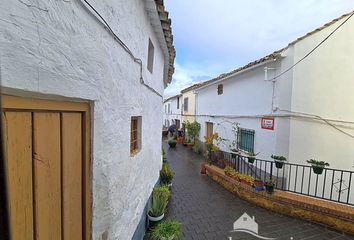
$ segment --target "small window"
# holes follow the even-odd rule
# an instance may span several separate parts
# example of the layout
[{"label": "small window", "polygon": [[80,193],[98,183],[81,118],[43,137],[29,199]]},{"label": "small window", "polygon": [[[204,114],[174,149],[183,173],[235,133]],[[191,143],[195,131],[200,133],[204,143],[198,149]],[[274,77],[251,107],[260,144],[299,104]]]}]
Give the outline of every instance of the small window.
[{"label": "small window", "polygon": [[177,98],[177,109],[179,109],[179,105],[180,103],[179,102],[180,98],[178,96]]},{"label": "small window", "polygon": [[169,102],[168,107],[168,113],[171,113],[170,104]]},{"label": "small window", "polygon": [[217,88],[217,91],[218,95],[222,95],[223,93],[223,84],[219,84]]},{"label": "small window", "polygon": [[254,130],[239,128],[238,131],[238,137],[239,149],[249,152],[254,152],[254,140],[255,132]]},{"label": "small window", "polygon": [[140,151],[141,147],[141,119],[143,119],[139,116],[133,116],[135,117],[131,117],[131,132],[130,147],[130,151],[131,155],[135,155],[136,154]]},{"label": "small window", "polygon": [[213,134],[213,123],[211,122],[206,122],[206,136],[207,138],[211,138]]},{"label": "small window", "polygon": [[167,113],[167,105],[165,105],[165,113]]},{"label": "small window", "polygon": [[184,106],[184,111],[188,111],[188,98],[184,98],[184,105],[183,108]]},{"label": "small window", "polygon": [[148,60],[147,67],[151,74],[153,72],[153,68],[154,56],[154,46],[151,40],[152,39],[149,39],[148,54]]}]

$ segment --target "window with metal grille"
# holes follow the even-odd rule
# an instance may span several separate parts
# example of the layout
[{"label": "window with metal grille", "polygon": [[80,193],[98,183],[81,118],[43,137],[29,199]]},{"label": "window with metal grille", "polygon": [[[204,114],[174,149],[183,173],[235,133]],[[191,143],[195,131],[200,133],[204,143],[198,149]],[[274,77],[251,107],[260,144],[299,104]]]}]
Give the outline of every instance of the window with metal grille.
[{"label": "window with metal grille", "polygon": [[131,117],[131,134],[130,147],[130,151],[131,155],[135,155],[136,154],[140,151],[141,147],[141,117],[139,116],[133,116],[135,117]]},{"label": "window with metal grille", "polygon": [[188,98],[184,98],[184,107],[183,105],[184,111],[188,111]]},{"label": "window with metal grille", "polygon": [[255,153],[254,152],[254,141],[255,131],[250,129],[248,129],[238,128],[238,141],[239,149],[249,152]]},{"label": "window with metal grille", "polygon": [[217,91],[218,95],[224,94],[223,93],[223,84],[219,84],[217,88]]},{"label": "window with metal grille", "polygon": [[154,56],[154,46],[151,40],[149,38],[148,53],[148,58],[147,67],[151,74],[153,72],[153,68]]}]

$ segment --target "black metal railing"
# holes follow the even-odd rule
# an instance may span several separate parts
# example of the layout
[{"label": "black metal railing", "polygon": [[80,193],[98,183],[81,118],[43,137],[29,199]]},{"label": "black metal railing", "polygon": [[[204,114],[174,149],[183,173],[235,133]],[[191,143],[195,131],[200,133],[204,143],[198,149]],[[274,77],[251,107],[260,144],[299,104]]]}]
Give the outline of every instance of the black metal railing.
[{"label": "black metal railing", "polygon": [[354,205],[354,171],[325,168],[321,174],[315,174],[313,170],[312,166],[284,162],[281,168],[277,167],[274,161],[258,159],[255,159],[253,163],[248,162],[248,158],[242,155],[219,151],[217,160],[214,164],[226,166],[225,165],[231,166],[238,172],[252,176],[265,182],[272,179],[275,184],[275,188],[282,190],[313,197],[350,205]]}]

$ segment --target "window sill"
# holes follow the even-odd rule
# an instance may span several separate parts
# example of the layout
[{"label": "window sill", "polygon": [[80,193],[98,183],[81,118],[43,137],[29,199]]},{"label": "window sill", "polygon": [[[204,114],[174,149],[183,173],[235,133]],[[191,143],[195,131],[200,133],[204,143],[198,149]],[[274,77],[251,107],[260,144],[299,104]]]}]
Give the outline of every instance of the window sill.
[{"label": "window sill", "polygon": [[134,157],[139,154],[141,149],[137,149],[139,150],[136,150],[130,153],[130,157]]}]

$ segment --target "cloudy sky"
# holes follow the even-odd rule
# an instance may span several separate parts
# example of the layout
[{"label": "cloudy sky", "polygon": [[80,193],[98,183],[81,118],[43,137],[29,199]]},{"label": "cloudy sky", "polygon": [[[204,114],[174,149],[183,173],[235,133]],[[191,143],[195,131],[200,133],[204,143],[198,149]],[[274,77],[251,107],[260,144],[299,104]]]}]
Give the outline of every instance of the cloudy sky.
[{"label": "cloudy sky", "polygon": [[255,60],[283,47],[295,39],[343,14],[354,10],[354,0],[223,0],[165,0],[165,4],[172,20],[174,39],[177,55],[175,64],[176,68],[172,83],[165,91],[165,97],[177,94],[182,89],[200,81],[206,80],[244,65],[249,62]]}]

